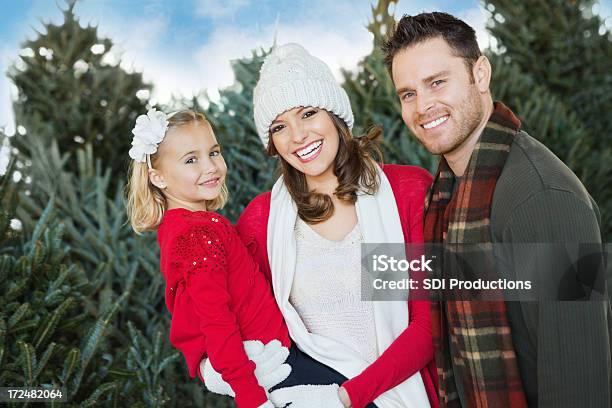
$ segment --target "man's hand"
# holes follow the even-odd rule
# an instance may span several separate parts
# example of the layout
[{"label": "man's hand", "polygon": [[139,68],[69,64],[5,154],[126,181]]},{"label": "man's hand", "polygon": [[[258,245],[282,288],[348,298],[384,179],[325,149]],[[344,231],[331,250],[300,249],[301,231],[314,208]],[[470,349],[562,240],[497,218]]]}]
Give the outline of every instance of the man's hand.
[{"label": "man's hand", "polygon": [[276,407],[283,407],[290,403],[290,408],[344,408],[344,404],[341,401],[338,394],[339,387],[336,383],[331,385],[301,385],[283,388],[278,389],[270,393],[269,398]]},{"label": "man's hand", "polygon": [[[273,340],[265,345],[260,341],[244,341],[243,343],[247,356],[256,364],[256,368],[254,372],[260,386],[267,390],[280,383],[288,377],[291,371],[290,365],[285,363],[289,353],[288,347],[283,347],[279,340]],[[203,359],[200,364],[200,371],[205,382],[205,387],[210,391],[219,394],[235,397],[235,394],[230,385],[226,383],[218,372],[214,370],[208,359]]]}]

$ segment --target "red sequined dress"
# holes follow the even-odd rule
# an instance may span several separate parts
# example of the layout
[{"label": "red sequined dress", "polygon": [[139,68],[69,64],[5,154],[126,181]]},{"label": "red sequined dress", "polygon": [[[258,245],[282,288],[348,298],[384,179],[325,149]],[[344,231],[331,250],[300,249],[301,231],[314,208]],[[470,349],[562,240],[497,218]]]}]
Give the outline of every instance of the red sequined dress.
[{"label": "red sequined dress", "polygon": [[256,407],[267,401],[264,389],[259,386],[253,372],[256,366],[247,357],[243,347],[243,340],[261,340],[264,344],[276,338],[287,348],[291,344],[287,328],[272,294],[270,284],[251,257],[230,222],[216,213],[203,211],[192,212],[186,209],[167,210],[158,229],[158,239],[161,255],[160,266],[166,282],[165,298],[167,307],[172,315],[170,338],[171,344],[182,352],[186,360],[191,378],[199,374],[199,362],[207,355],[213,366],[236,393],[236,402],[239,407]]}]

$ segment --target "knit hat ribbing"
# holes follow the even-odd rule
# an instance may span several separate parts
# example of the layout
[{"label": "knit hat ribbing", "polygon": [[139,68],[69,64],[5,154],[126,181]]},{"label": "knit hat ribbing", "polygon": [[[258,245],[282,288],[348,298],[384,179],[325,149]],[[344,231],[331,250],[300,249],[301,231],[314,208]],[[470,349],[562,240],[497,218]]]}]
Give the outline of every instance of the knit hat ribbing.
[{"label": "knit hat ribbing", "polygon": [[353,125],[354,119],[348,96],[344,90],[337,82],[328,66],[321,60],[311,55],[300,45],[293,43],[275,47],[265,60],[261,68],[259,80],[254,90],[254,116],[257,132],[266,148],[268,144],[269,128],[272,122],[281,114],[296,107],[309,106],[321,108],[333,113],[345,121],[350,130]]}]

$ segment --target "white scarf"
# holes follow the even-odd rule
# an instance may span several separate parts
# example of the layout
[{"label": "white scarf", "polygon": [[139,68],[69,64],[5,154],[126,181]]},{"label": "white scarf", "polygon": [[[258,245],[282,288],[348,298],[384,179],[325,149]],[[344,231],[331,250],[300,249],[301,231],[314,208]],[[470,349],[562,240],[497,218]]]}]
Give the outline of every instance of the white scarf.
[{"label": "white scarf", "polygon": [[[288,302],[294,276],[296,261],[296,243],[294,228],[297,217],[297,209],[281,177],[272,188],[270,211],[267,233],[267,247],[271,270],[274,295],[287,324],[291,337],[301,350],[318,361],[334,369],[349,379],[359,375],[369,364],[358,354],[334,339],[309,333],[294,307]],[[391,186],[384,172],[377,166],[380,182],[379,191],[374,195],[358,195],[356,206],[358,222],[365,243],[403,243],[404,239],[397,207]],[[408,303],[399,301],[378,301],[373,304],[379,357],[390,345],[408,326]],[[419,371],[405,381],[378,397],[374,402],[380,408],[415,408],[430,407],[424,384]]]}]

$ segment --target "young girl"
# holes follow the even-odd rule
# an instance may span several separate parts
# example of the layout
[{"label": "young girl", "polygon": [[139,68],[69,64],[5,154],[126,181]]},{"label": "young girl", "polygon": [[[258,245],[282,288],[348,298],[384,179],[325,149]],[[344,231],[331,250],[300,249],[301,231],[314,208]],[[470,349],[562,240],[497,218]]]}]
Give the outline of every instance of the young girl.
[{"label": "young girl", "polygon": [[[285,347],[291,347],[288,360],[292,367],[291,375],[276,387],[303,384],[336,384],[345,380],[340,374],[307,356],[291,345],[288,330],[272,294],[270,285],[253,260],[229,221],[214,212],[225,204],[227,197],[225,182],[227,168],[211,126],[202,114],[188,110],[178,112],[167,118],[164,113],[152,110],[137,119],[130,155],[133,159],[128,194],[128,212],[133,229],[138,233],[157,229],[161,257],[160,264],[166,283],[166,305],[172,316],[169,341],[185,355],[191,377],[202,374],[198,370],[201,359],[208,357],[213,367],[232,388],[238,408],[273,407],[264,388],[260,386],[254,372],[256,366],[248,357],[243,346],[243,340],[257,340],[268,343],[276,339]],[[311,407],[343,407],[337,395],[338,385],[330,386],[323,391],[332,396],[319,403],[312,401]]]}]

